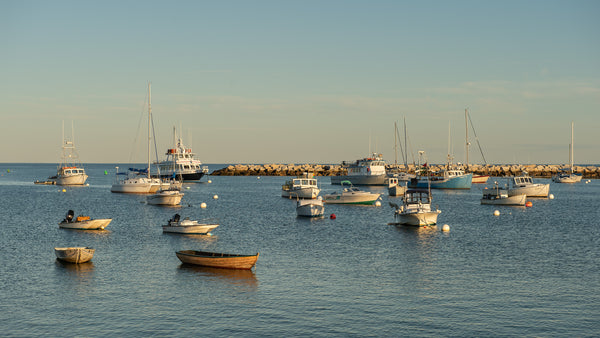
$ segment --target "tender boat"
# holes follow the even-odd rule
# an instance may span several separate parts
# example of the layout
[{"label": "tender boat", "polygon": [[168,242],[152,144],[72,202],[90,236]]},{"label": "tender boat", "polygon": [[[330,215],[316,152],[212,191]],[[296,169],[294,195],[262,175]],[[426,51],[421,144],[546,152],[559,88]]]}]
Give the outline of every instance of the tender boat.
[{"label": "tender boat", "polygon": [[177,138],[176,131],[174,127],[174,139],[176,139],[175,146],[176,147],[168,149],[165,155],[167,156],[166,160],[162,161],[158,164],[160,172],[160,176],[163,178],[180,178],[184,181],[199,181],[204,175],[208,175],[209,170],[207,166],[203,166],[201,161],[195,158],[195,154],[193,153],[191,148],[187,148],[183,143],[181,137]]},{"label": "tender boat", "polygon": [[219,226],[219,224],[213,223],[200,223],[194,220],[190,220],[187,216],[184,220],[180,220],[180,214],[175,214],[173,218],[169,220],[167,225],[162,225],[163,232],[171,233],[190,234],[197,234],[204,235],[208,234],[213,230]]},{"label": "tender boat", "polygon": [[483,195],[481,199],[481,204],[488,205],[513,205],[524,206],[526,202],[527,195],[523,194],[509,196],[507,190],[499,187],[497,182],[494,182],[495,186],[493,188],[484,190]]},{"label": "tender boat", "polygon": [[113,219],[92,219],[88,216],[79,216],[75,218],[73,210],[68,210],[65,219],[59,223],[59,228],[82,230],[103,230]]},{"label": "tender boat", "polygon": [[382,154],[373,153],[372,156],[356,160],[357,161],[346,161],[342,162],[342,168],[347,169],[347,174],[340,176],[331,176],[331,184],[339,185],[344,181],[350,181],[355,185],[386,185],[387,174],[386,173],[385,162],[383,159]]},{"label": "tender boat", "polygon": [[297,213],[297,216],[308,217],[319,217],[323,216],[324,212],[324,205],[321,197],[315,200],[309,199],[297,199],[297,205],[296,209]]},{"label": "tender boat", "polygon": [[88,247],[56,247],[54,248],[57,259],[67,262],[72,263],[84,263],[90,261],[93,257],[95,249]]},{"label": "tender boat", "polygon": [[511,186],[508,190],[508,195],[511,196],[524,194],[528,197],[548,197],[550,184],[534,183],[532,178],[528,174],[527,172],[523,171],[521,176],[517,176],[512,178],[511,182]]},{"label": "tender boat", "polygon": [[183,193],[176,189],[169,189],[165,190],[160,190],[154,194],[146,197],[147,203],[153,205],[159,205],[174,206],[179,205],[184,195]]},{"label": "tender boat", "polygon": [[574,125],[572,121],[571,126],[571,142],[569,146],[570,164],[569,169],[560,171],[552,177],[552,180],[557,183],[575,183],[580,182],[582,178],[582,174],[577,174],[573,172],[574,161],[573,158],[573,127]]},{"label": "tender boat", "polygon": [[388,192],[389,196],[403,196],[407,189],[407,185],[400,185],[399,183],[400,179],[397,177],[391,177],[389,178],[388,179]]},{"label": "tender boat", "polygon": [[486,184],[490,176],[488,175],[473,175],[472,179],[472,183],[475,184]]},{"label": "tender boat", "polygon": [[61,162],[58,167],[56,176],[49,177],[49,181],[54,181],[56,185],[84,185],[88,177],[84,169],[79,162],[79,157],[73,141],[65,140],[64,135],[64,123],[63,126],[63,141]]},{"label": "tender boat", "polygon": [[[343,181],[340,183],[342,186],[342,192],[334,192],[334,193],[325,195],[323,201],[324,203],[335,204],[356,204],[371,205],[375,203],[375,201],[379,199],[380,194],[363,191],[353,186],[350,181]],[[344,184],[349,185],[349,188],[343,188]]]},{"label": "tender boat", "polygon": [[309,199],[316,199],[320,191],[313,173],[304,173],[302,177],[295,178],[286,182],[282,187],[282,197],[294,198]]},{"label": "tender boat", "polygon": [[249,270],[255,265],[260,253],[253,255],[245,255],[221,253],[191,250],[176,251],[176,254],[180,261],[185,264],[190,264],[216,268],[239,269]]},{"label": "tender boat", "polygon": [[388,203],[395,208],[394,217],[395,222],[389,224],[393,225],[400,225],[421,226],[436,225],[438,216],[442,212],[438,209],[432,210],[431,205],[432,200],[430,192],[427,190],[420,190],[408,189],[404,195],[403,201],[403,205],[399,206],[393,203]]}]

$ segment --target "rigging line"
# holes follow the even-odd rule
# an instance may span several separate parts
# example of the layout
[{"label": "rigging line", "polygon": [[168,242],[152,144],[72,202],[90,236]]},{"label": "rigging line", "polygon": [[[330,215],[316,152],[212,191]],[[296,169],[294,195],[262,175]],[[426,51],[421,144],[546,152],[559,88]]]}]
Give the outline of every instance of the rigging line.
[{"label": "rigging line", "polygon": [[160,166],[158,165],[159,161],[158,156],[157,145],[154,126],[153,117],[151,116],[152,134],[153,139],[154,143],[155,152],[156,160],[157,173],[159,178],[160,178]]},{"label": "rigging line", "polygon": [[483,159],[485,164],[487,165],[487,162],[483,153],[480,143],[476,134],[475,129],[470,117],[470,114],[467,114],[470,123],[473,131],[473,133],[477,142],[477,144]]},{"label": "rigging line", "polygon": [[[396,126],[395,130],[398,141],[400,147],[402,158],[405,159],[404,152],[401,139],[399,133],[397,126]],[[406,167],[406,160],[404,160],[404,163]]]},{"label": "rigging line", "polygon": [[131,148],[129,156],[129,160],[132,165],[134,162],[134,153],[137,153],[136,148],[138,144],[138,136],[140,136],[140,132],[142,121],[146,114],[146,110],[147,94],[146,95],[144,101],[142,105],[142,110],[138,123],[137,132],[136,130],[134,141]]}]

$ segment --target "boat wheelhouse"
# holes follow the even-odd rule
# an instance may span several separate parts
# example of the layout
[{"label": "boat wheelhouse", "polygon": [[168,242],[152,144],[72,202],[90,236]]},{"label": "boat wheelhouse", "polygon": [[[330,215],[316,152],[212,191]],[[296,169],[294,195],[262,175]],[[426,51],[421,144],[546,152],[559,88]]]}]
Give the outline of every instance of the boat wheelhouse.
[{"label": "boat wheelhouse", "polygon": [[337,176],[331,176],[331,184],[335,184],[340,185],[342,181],[351,181],[353,185],[386,185],[387,174],[386,173],[385,162],[381,154],[373,153],[372,156],[356,160],[357,161],[346,161],[342,162],[342,168],[347,171],[347,175]]},{"label": "boat wheelhouse", "polygon": [[191,148],[187,148],[183,143],[182,139],[178,138],[174,148],[169,148],[165,154],[167,159],[158,163],[161,177],[166,178],[172,178],[181,179],[184,181],[196,181],[200,179],[209,172],[208,166],[203,166],[201,161],[195,158],[195,154],[193,153]]},{"label": "boat wheelhouse", "polygon": [[289,180],[282,186],[282,197],[294,198],[309,199],[316,199],[320,191],[313,173],[304,173],[303,176]]}]

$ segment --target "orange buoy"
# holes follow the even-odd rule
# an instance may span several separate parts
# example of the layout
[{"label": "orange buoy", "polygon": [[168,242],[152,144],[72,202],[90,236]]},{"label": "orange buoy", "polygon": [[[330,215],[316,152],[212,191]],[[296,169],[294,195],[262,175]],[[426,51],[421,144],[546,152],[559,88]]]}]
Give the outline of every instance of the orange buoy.
[{"label": "orange buoy", "polygon": [[330,216],[330,219],[336,219],[336,215],[332,213]]},{"label": "orange buoy", "polygon": [[527,207],[532,207],[532,202],[531,201],[527,201],[525,205]]}]

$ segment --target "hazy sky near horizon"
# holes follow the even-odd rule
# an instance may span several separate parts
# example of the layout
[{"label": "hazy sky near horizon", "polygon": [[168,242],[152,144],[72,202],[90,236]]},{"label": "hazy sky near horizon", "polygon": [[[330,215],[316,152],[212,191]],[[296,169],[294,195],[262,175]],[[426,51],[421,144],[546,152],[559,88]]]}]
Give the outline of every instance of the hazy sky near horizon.
[{"label": "hazy sky near horizon", "polygon": [[[76,144],[82,162],[145,162],[147,82],[152,82],[152,109],[160,156],[171,146],[173,126],[182,127],[184,140],[204,163],[336,163],[366,156],[370,151],[382,153],[388,162],[394,162],[394,122],[406,121],[411,153],[425,149],[430,163],[444,163],[451,129],[450,148],[457,162],[465,161],[465,132],[464,111],[467,107],[488,163],[567,163],[571,121],[575,121],[575,163],[600,163],[600,1],[126,1],[0,1],[0,124],[0,162],[59,162],[63,121],[68,136],[73,122]],[[475,140],[471,138],[470,162],[482,162]]]}]

